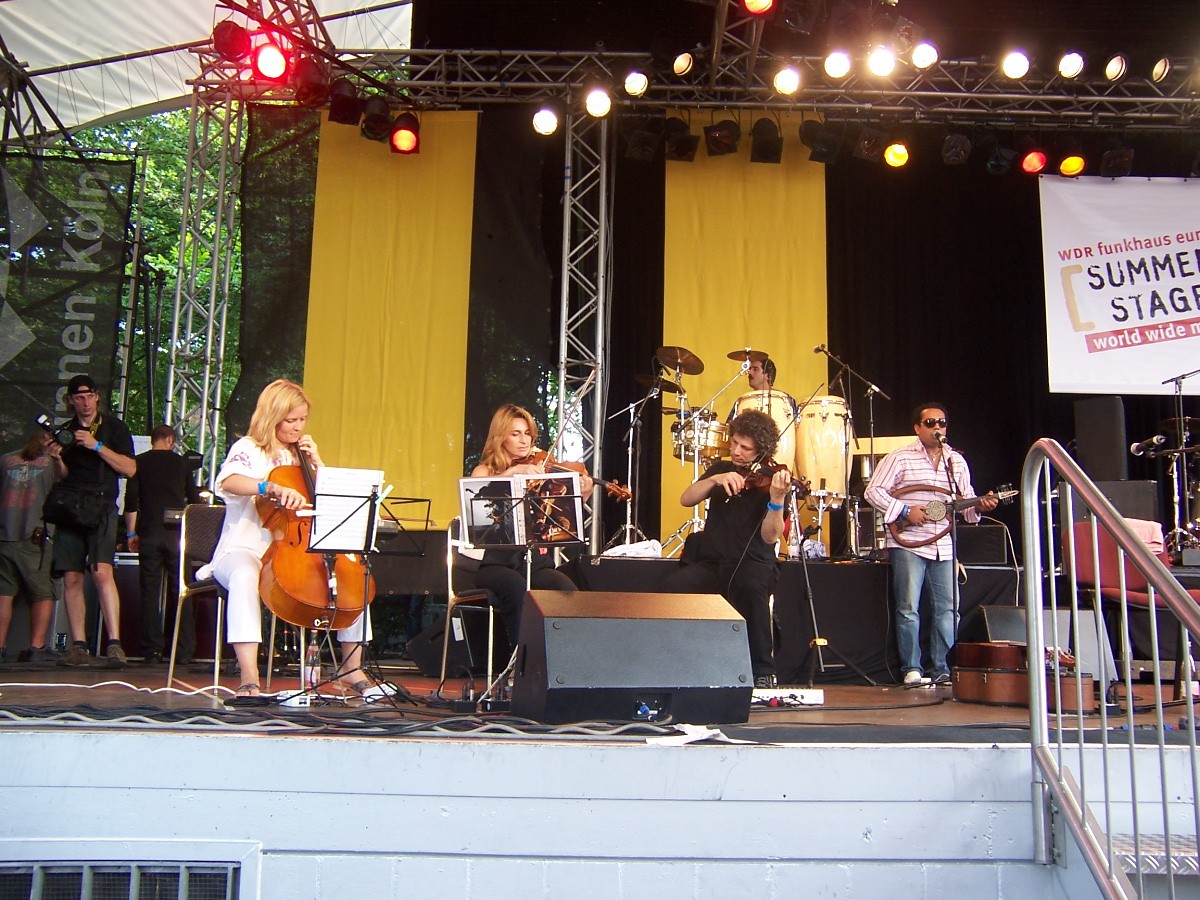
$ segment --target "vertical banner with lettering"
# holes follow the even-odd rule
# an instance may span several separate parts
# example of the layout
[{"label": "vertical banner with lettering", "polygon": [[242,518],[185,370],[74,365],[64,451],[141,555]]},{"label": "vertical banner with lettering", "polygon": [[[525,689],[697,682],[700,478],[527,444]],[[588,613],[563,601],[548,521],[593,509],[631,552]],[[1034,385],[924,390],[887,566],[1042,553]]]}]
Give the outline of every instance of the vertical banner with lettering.
[{"label": "vertical banner with lettering", "polygon": [[[1173,387],[1162,382],[1200,367],[1200,224],[1195,213],[1200,206],[1200,180],[1071,178],[1041,177],[1040,186],[1050,392],[1138,394],[1172,394]],[[1184,382],[1184,393],[1200,395],[1200,377]]]},{"label": "vertical banner with lettering", "polygon": [[44,412],[62,421],[68,412],[63,396],[66,381],[76,374],[89,373],[105,393],[111,386],[115,371],[117,336],[134,171],[133,160],[107,160],[72,157],[8,155],[0,166],[3,214],[0,218],[0,448],[6,451],[19,445],[34,427],[33,418]]}]

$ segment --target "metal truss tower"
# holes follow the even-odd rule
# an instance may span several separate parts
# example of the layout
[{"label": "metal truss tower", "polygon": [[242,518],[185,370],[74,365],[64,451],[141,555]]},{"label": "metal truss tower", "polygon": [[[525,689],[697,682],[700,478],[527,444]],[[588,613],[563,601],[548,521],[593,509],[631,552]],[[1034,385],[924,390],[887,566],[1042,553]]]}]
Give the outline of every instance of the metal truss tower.
[{"label": "metal truss tower", "polygon": [[[611,187],[608,160],[609,118],[597,119],[582,114],[568,116],[565,144],[558,383],[558,407],[561,414],[574,410],[570,419],[559,424],[582,438],[582,456],[596,478],[602,478],[602,438],[608,383],[607,363],[610,301],[611,244],[609,226]],[[586,525],[593,553],[602,543],[601,517],[593,514]]]}]

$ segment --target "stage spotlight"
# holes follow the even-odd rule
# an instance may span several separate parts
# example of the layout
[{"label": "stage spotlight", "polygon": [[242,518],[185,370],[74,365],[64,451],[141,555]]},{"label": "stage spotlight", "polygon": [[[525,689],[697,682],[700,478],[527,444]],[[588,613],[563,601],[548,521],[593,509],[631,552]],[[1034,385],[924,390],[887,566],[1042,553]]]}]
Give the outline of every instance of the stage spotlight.
[{"label": "stage spotlight", "polygon": [[927,40],[923,40],[916,44],[912,50],[911,57],[912,65],[919,70],[926,70],[936,64],[940,58],[940,54],[936,46]]},{"label": "stage spotlight", "polygon": [[695,54],[690,51],[685,51],[676,55],[672,63],[672,71],[677,76],[681,76],[689,74],[695,68]]},{"label": "stage spotlight", "polygon": [[282,45],[272,40],[268,40],[254,48],[251,57],[251,67],[254,78],[258,80],[280,83],[286,80],[291,62],[290,54]]},{"label": "stage spotlight", "polygon": [[890,138],[887,142],[883,152],[883,162],[893,168],[899,168],[905,166],[910,158],[909,142],[906,136],[898,134]]},{"label": "stage spotlight", "polygon": [[1082,174],[1086,168],[1086,161],[1079,140],[1072,138],[1064,138],[1059,142],[1060,152],[1058,166],[1058,173],[1065,177],[1076,177]]},{"label": "stage spotlight", "polygon": [[334,81],[330,88],[329,115],[329,121],[337,124],[358,125],[362,115],[363,104],[353,83],[348,78],[339,78]]},{"label": "stage spotlight", "polygon": [[649,85],[649,76],[644,72],[637,69],[632,69],[626,75],[623,84],[626,94],[632,97],[641,97],[647,92]]},{"label": "stage spotlight", "polygon": [[1166,79],[1172,70],[1172,64],[1170,59],[1164,56],[1156,59],[1152,65],[1150,77],[1152,82],[1156,83],[1160,83]]},{"label": "stage spotlight", "polygon": [[773,79],[773,85],[777,93],[783,96],[791,96],[799,90],[801,83],[801,76],[799,71],[791,65],[785,65],[776,72]]},{"label": "stage spotlight", "polygon": [[694,160],[700,141],[700,136],[690,133],[689,125],[680,118],[670,117],[664,123],[664,153],[665,159],[671,161],[690,162]]},{"label": "stage spotlight", "polygon": [[227,19],[219,23],[214,27],[212,35],[213,48],[221,58],[229,62],[237,62],[244,59],[249,55],[251,48],[251,38],[246,28],[236,22]]},{"label": "stage spotlight", "polygon": [[800,138],[802,142],[810,151],[809,160],[825,164],[833,164],[836,160],[841,148],[841,141],[840,136],[817,120],[811,119],[803,122],[800,128]]},{"label": "stage spotlight", "polygon": [[1134,149],[1116,137],[1109,137],[1102,143],[1100,159],[1098,167],[1098,174],[1102,177],[1116,178],[1130,176],[1134,157]]},{"label": "stage spotlight", "polygon": [[941,157],[944,164],[949,165],[964,165],[969,159],[972,149],[972,141],[966,134],[959,132],[951,132],[944,137],[941,148]]},{"label": "stage spotlight", "polygon": [[1014,50],[1005,55],[1001,64],[1001,71],[1009,79],[1018,80],[1024,77],[1029,71],[1030,63],[1026,54],[1020,50]]},{"label": "stage spotlight", "polygon": [[842,79],[849,74],[852,63],[850,54],[844,50],[833,50],[825,57],[823,65],[824,70],[831,79]]},{"label": "stage spotlight", "polygon": [[1105,77],[1109,82],[1116,83],[1122,81],[1128,73],[1129,65],[1129,60],[1127,55],[1123,53],[1115,53],[1108,58],[1104,67],[1104,73]]},{"label": "stage spotlight", "polygon": [[985,163],[985,169],[989,175],[1002,176],[1009,172],[1017,155],[1016,151],[997,143]]},{"label": "stage spotlight", "polygon": [[888,136],[886,132],[869,126],[862,126],[854,144],[853,157],[877,163],[882,159],[883,152],[888,143]]},{"label": "stage spotlight", "polygon": [[623,118],[621,122],[620,135],[625,144],[625,158],[641,162],[650,162],[655,159],[662,137],[662,121],[656,116],[634,116]]},{"label": "stage spotlight", "polygon": [[878,77],[886,77],[892,74],[896,65],[896,56],[891,47],[884,45],[877,45],[871,48],[867,57],[867,67],[869,72]]},{"label": "stage spotlight", "polygon": [[1085,61],[1083,55],[1076,51],[1068,51],[1063,54],[1058,61],[1057,70],[1060,76],[1067,79],[1074,79],[1080,76],[1083,72],[1085,65]]},{"label": "stage spotlight", "polygon": [[755,16],[762,16],[771,13],[775,8],[776,4],[776,0],[741,0],[741,5],[748,14]]},{"label": "stage spotlight", "polygon": [[767,117],[757,119],[752,127],[750,161],[764,163],[780,163],[782,158],[783,142],[778,125],[775,121]]},{"label": "stage spotlight", "polygon": [[612,105],[612,99],[608,89],[600,85],[593,84],[585,88],[584,108],[588,114],[596,118],[601,118],[608,115],[611,111]]},{"label": "stage spotlight", "polygon": [[299,105],[312,109],[318,109],[324,106],[331,96],[331,90],[328,73],[325,66],[320,62],[309,57],[302,57],[296,62],[294,77],[294,98]]},{"label": "stage spotlight", "polygon": [[559,112],[553,104],[543,104],[534,114],[532,118],[533,127],[536,133],[546,136],[555,134],[559,128],[560,120]]},{"label": "stage spotlight", "polygon": [[405,111],[397,115],[391,126],[389,140],[389,145],[392,152],[407,155],[420,154],[420,124],[416,115],[410,111]]},{"label": "stage spotlight", "polygon": [[1022,172],[1032,175],[1042,174],[1048,163],[1048,156],[1044,149],[1028,139],[1024,144],[1020,157],[1020,168]]},{"label": "stage spotlight", "polygon": [[391,133],[392,123],[391,113],[387,100],[377,95],[366,99],[363,105],[363,113],[360,125],[360,135],[366,139],[383,142],[388,140]]},{"label": "stage spotlight", "polygon": [[736,153],[741,136],[740,127],[734,120],[724,119],[712,125],[704,127],[703,132],[707,154],[711,157]]}]

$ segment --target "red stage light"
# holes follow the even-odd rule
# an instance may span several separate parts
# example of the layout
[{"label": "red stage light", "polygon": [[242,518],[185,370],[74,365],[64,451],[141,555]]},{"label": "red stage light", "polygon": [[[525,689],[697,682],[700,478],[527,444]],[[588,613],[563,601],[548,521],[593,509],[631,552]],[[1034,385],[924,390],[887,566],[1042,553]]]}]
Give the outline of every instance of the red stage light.
[{"label": "red stage light", "polygon": [[1045,168],[1047,164],[1047,156],[1045,152],[1039,149],[1032,149],[1023,154],[1020,161],[1020,167],[1022,171],[1028,174],[1040,174]]},{"label": "red stage light", "polygon": [[278,82],[283,82],[287,78],[290,62],[290,56],[284,49],[274,42],[267,41],[254,49],[252,56],[252,69],[254,79]]},{"label": "red stage light", "polygon": [[403,112],[393,121],[389,142],[392,152],[403,154],[418,154],[420,147],[420,124],[415,114],[411,112]]},{"label": "red stage light", "polygon": [[775,0],[742,0],[742,5],[746,12],[752,15],[764,15],[772,11],[775,5]]}]

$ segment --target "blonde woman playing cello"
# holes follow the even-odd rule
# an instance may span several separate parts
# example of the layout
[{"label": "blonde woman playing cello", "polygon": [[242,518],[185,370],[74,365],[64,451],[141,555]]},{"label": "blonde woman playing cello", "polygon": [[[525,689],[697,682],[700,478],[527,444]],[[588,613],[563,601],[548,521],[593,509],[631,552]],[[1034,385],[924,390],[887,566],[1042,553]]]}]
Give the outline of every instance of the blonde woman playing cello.
[{"label": "blonde woman playing cello", "polygon": [[[247,433],[232,445],[216,479],[217,494],[227,503],[223,529],[212,560],[212,575],[228,591],[227,638],[234,649],[241,675],[237,698],[259,696],[258,655],[262,634],[259,589],[263,555],[271,547],[273,536],[263,525],[255,502],[262,496],[284,509],[295,511],[311,505],[308,497],[297,489],[267,480],[276,467],[298,465],[297,452],[303,453],[314,470],[323,465],[316,443],[304,430],[309,414],[309,400],[301,386],[280,378],[264,388],[259,397]],[[340,671],[353,673],[354,683],[339,677],[342,684],[361,695],[374,685],[358,671],[363,623],[366,619],[366,639],[371,637],[370,621],[365,612],[337,635],[341,643],[342,661]]]}]

